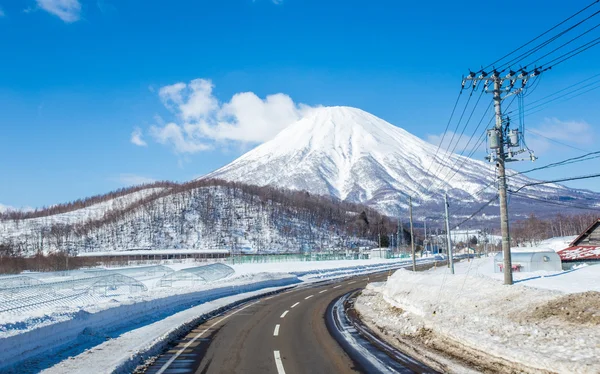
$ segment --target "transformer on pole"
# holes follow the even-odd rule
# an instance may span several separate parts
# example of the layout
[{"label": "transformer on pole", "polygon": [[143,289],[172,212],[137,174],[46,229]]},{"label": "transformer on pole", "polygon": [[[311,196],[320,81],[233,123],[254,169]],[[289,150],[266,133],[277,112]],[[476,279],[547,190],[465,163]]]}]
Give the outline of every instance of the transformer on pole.
[{"label": "transformer on pole", "polygon": [[[500,72],[495,70],[490,74],[483,72],[478,76],[472,72],[462,81],[463,88],[467,81],[473,81],[472,88],[476,87],[477,82],[483,81],[485,93],[493,93],[493,98],[495,113],[495,126],[487,131],[488,146],[491,152],[487,159],[491,162],[495,162],[498,172],[498,192],[499,196],[502,239],[504,285],[513,285],[510,243],[509,220],[508,216],[506,170],[505,163],[512,161],[520,161],[513,156],[525,152],[529,152],[531,161],[535,161],[536,157],[531,150],[523,148],[516,150],[512,149],[519,147],[522,134],[517,130],[510,130],[510,119],[503,115],[501,105],[503,100],[510,96],[520,94],[525,87],[529,78],[539,76],[540,72],[537,68],[531,73],[522,69],[517,72],[510,70],[506,76],[500,76]],[[521,87],[516,89],[514,87],[517,81],[521,81]],[[489,84],[493,86],[492,90],[488,91]]]}]

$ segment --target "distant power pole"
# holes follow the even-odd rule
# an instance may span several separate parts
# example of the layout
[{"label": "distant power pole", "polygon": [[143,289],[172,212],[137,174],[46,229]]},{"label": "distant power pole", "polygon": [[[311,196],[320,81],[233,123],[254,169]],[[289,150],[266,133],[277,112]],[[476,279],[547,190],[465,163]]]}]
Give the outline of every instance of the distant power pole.
[{"label": "distant power pole", "polygon": [[409,197],[409,209],[410,229],[411,240],[412,260],[412,265],[413,271],[416,271],[416,262],[415,251],[414,236],[413,225],[412,204],[412,197]]},{"label": "distant power pole", "polygon": [[400,250],[400,239],[401,227],[400,218],[398,218],[397,230],[396,239],[396,250],[399,254]]},{"label": "distant power pole", "polygon": [[445,214],[447,243],[448,261],[449,261],[448,266],[450,267],[451,273],[452,274],[454,274],[453,253],[451,241],[450,231],[449,218],[448,207],[447,194],[445,194]]},{"label": "distant power pole", "polygon": [[[427,252],[427,234],[426,217],[424,220],[424,241],[423,243],[424,247],[424,251]],[[423,250],[422,253],[421,257],[423,257]]]},{"label": "distant power pole", "polygon": [[[510,70],[506,76],[502,77],[498,71],[494,70],[491,75],[483,71],[478,77],[473,71],[463,80],[463,88],[467,80],[472,80],[474,89],[478,81],[484,81],[484,92],[491,92],[487,90],[489,83],[493,83],[493,98],[496,120],[494,128],[487,130],[488,144],[493,153],[488,158],[490,162],[496,162],[498,173],[498,184],[502,240],[504,284],[509,285],[513,284],[510,245],[510,238],[507,199],[507,188],[505,164],[508,161],[519,161],[513,158],[514,155],[528,151],[533,162],[536,158],[531,150],[522,148],[516,151],[511,150],[520,146],[520,139],[525,135],[516,130],[510,130],[510,119],[503,116],[501,106],[502,101],[509,96],[521,93],[530,77],[538,76],[541,72],[536,68],[532,74],[522,69],[517,72]],[[521,81],[521,87],[514,90],[514,86],[517,81]]]}]

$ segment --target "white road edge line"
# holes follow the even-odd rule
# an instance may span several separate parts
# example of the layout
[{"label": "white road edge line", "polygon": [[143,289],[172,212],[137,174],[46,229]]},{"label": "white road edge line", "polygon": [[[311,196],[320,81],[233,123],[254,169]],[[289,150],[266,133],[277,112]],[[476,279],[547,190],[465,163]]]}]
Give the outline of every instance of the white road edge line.
[{"label": "white road edge line", "polygon": [[208,330],[224,320],[234,315],[243,310],[260,302],[260,300],[253,303],[247,305],[227,315],[216,321],[209,327],[200,332],[191,340],[187,343],[166,362],[157,372],[157,374],[163,374],[174,361],[187,349],[198,339],[204,335]]},{"label": "white road edge line", "polygon": [[337,288],[341,287],[341,285],[337,285],[332,288]]},{"label": "white road edge line", "polygon": [[289,311],[290,310],[288,310],[284,311],[281,315],[280,318],[284,318],[287,314]]},{"label": "white road edge line", "polygon": [[275,362],[278,374],[285,374],[285,372],[280,354],[280,352],[278,351],[274,351],[274,354]]},{"label": "white road edge line", "polygon": [[279,334],[280,324],[276,324],[275,327],[274,331],[273,336],[278,336]]},{"label": "white road edge line", "polygon": [[305,296],[305,300],[309,299],[315,295],[311,295],[306,297]]},{"label": "white road edge line", "polygon": [[327,289],[323,290],[318,293],[321,294],[327,291]]},{"label": "white road edge line", "polygon": [[298,304],[299,306],[299,302],[297,302],[290,307],[293,308],[297,306]]}]

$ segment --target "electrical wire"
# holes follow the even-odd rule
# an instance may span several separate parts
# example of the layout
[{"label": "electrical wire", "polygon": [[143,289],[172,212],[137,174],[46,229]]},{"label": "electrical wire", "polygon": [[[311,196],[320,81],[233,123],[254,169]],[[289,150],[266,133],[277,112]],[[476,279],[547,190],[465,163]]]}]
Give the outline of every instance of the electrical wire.
[{"label": "electrical wire", "polygon": [[512,195],[517,195],[517,197],[523,198],[552,205],[577,209],[586,210],[596,211],[600,211],[600,208],[582,206],[580,205],[568,204],[553,200],[550,200],[536,197],[527,195],[521,192],[517,193],[512,193]]},{"label": "electrical wire", "polygon": [[498,199],[498,195],[495,195],[494,197],[484,204],[476,211],[467,218],[459,223],[460,224],[455,225],[456,227],[460,227],[460,226],[473,218],[482,211],[488,206],[492,203]]},{"label": "electrical wire", "polygon": [[[447,155],[446,159],[451,159],[454,151],[458,145],[463,134],[475,111],[484,93],[484,90],[482,90],[467,120],[464,125],[460,135],[451,151],[446,150],[446,155]],[[469,100],[463,111],[450,140],[448,149],[452,146],[453,141],[456,136],[461,123],[469,103],[473,90],[469,96]],[[438,166],[433,174],[434,176],[438,176],[438,173],[443,170],[444,166],[443,162],[444,158],[439,162]]]},{"label": "electrical wire", "polygon": [[479,73],[484,71],[493,66],[504,59],[534,42],[550,32],[554,30],[587,10],[591,7],[597,4],[600,0],[596,0],[567,18],[526,43],[495,61],[480,70]]},{"label": "electrical wire", "polygon": [[588,150],[577,147],[571,145],[546,136],[536,131],[529,129],[526,131],[540,137],[541,137],[555,143],[575,150],[583,152],[591,152]]},{"label": "electrical wire", "polygon": [[426,171],[425,174],[429,174],[428,173],[435,160],[446,135],[448,129],[454,115],[462,94],[463,90],[462,86],[461,89],[455,102],[449,119],[446,125],[446,127],[442,136],[442,138],[437,148],[433,158]]},{"label": "electrical wire", "polygon": [[528,187],[539,185],[554,183],[570,181],[578,180],[595,178],[600,177],[600,174],[589,174],[591,175],[587,175],[575,177],[564,178],[553,180],[547,181],[543,181],[528,183],[523,185],[516,190],[512,191],[513,190],[509,190],[509,192],[517,193],[522,189]]},{"label": "electrical wire", "polygon": [[[600,24],[598,24],[573,38],[540,57],[533,61],[527,64],[528,67],[535,64],[539,61],[570,44],[575,41],[599,27],[600,27]],[[558,57],[545,64],[541,66],[550,64],[561,57]],[[590,18],[600,13],[599,11],[594,13]],[[581,46],[575,49],[575,50],[581,48]],[[571,53],[570,51],[566,54]]]}]

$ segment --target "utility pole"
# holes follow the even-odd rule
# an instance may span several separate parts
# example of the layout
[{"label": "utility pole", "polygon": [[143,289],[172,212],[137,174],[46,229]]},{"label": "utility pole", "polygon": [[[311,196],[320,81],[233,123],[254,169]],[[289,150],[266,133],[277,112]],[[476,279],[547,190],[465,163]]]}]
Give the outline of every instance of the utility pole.
[{"label": "utility pole", "polygon": [[512,268],[512,263],[510,249],[510,238],[508,214],[507,199],[507,191],[505,165],[506,161],[506,157],[504,149],[503,122],[501,108],[501,100],[502,81],[497,77],[494,81],[494,102],[496,121],[495,130],[499,140],[499,147],[497,153],[498,185],[500,206],[500,213],[502,240],[504,285],[513,285]]},{"label": "utility pole", "polygon": [[397,226],[396,243],[396,251],[399,255],[400,251],[400,235],[401,229],[400,222],[400,218],[398,218]]},{"label": "utility pole", "polygon": [[[426,253],[427,251],[427,234],[426,217],[424,220],[424,249]],[[422,256],[420,257],[423,257],[423,253],[422,251]]]},{"label": "utility pole", "polygon": [[415,251],[414,236],[413,225],[412,204],[412,197],[409,197],[409,206],[410,230],[411,240],[412,260],[412,268],[415,273],[416,271],[416,264]]},{"label": "utility pole", "polygon": [[[511,256],[510,249],[510,237],[507,201],[506,162],[511,161],[520,161],[512,156],[525,152],[529,152],[531,161],[535,161],[536,157],[530,149],[524,148],[515,151],[511,148],[520,148],[520,141],[524,135],[518,130],[510,130],[510,119],[503,116],[501,102],[509,96],[521,93],[530,77],[537,77],[541,73],[537,68],[531,73],[521,69],[516,72],[511,69],[505,77],[500,76],[501,72],[495,70],[490,74],[482,71],[478,77],[473,71],[462,81],[463,89],[467,80],[473,81],[472,88],[476,88],[478,82],[484,81],[484,91],[493,93],[493,99],[495,111],[495,126],[487,131],[488,145],[492,152],[487,158],[490,162],[496,162],[498,173],[498,191],[500,207],[500,221],[502,239],[504,285],[513,285]],[[521,81],[521,87],[514,90],[514,86],[517,81]],[[491,82],[494,90],[488,91],[487,89]]]},{"label": "utility pole", "polygon": [[450,234],[449,216],[448,209],[449,206],[447,198],[447,194],[445,194],[445,216],[447,236],[448,258],[449,263],[448,265],[450,268],[451,274],[454,274],[453,253]]}]

